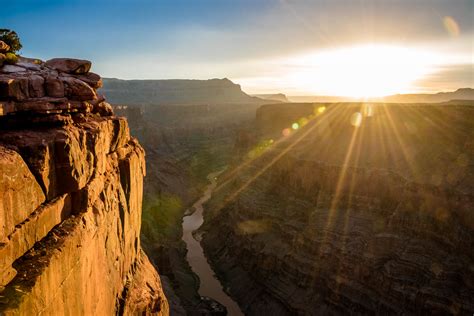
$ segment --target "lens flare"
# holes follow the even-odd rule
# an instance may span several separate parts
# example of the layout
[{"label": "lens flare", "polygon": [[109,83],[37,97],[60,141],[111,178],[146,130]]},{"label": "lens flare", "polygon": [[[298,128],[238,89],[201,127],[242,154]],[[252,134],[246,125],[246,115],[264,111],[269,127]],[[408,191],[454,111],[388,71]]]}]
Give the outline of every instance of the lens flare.
[{"label": "lens flare", "polygon": [[362,121],[362,114],[360,112],[357,112],[353,113],[350,119],[351,126],[352,125],[356,127],[359,127],[361,125]]},{"label": "lens flare", "polygon": [[454,18],[450,16],[446,16],[444,17],[443,18],[443,24],[448,33],[453,37],[456,37],[460,35],[460,29],[458,24]]},{"label": "lens flare", "polygon": [[366,117],[372,117],[373,115],[373,106],[370,104],[364,104],[363,110],[365,118]]},{"label": "lens flare", "polygon": [[298,122],[299,126],[301,127],[305,126],[308,122],[308,119],[304,117],[298,120]]},{"label": "lens flare", "polygon": [[295,122],[292,124],[292,129],[295,130],[299,129],[299,124]]},{"label": "lens flare", "polygon": [[325,106],[322,106],[318,107],[317,110],[316,108],[314,112],[316,113],[314,114],[322,114],[326,109],[326,107]]}]

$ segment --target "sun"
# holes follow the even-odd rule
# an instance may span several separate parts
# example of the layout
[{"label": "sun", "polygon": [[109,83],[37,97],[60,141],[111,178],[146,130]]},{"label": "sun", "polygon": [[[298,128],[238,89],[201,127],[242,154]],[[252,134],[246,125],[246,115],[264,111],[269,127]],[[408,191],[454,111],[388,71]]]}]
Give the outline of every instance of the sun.
[{"label": "sun", "polygon": [[357,97],[378,97],[398,93],[404,93],[412,91],[417,80],[421,79],[433,71],[436,60],[436,55],[428,51],[397,46],[371,44],[337,49],[297,56],[289,59],[288,63],[293,70],[288,73],[288,79],[295,87],[312,94]]}]

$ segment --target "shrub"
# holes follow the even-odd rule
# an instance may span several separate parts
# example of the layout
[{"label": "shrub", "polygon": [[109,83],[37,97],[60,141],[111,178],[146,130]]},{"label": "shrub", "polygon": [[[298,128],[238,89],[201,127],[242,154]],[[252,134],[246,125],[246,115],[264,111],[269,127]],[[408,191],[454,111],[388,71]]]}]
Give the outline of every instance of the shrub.
[{"label": "shrub", "polygon": [[22,47],[20,40],[16,32],[8,29],[0,29],[0,40],[4,42],[10,46],[10,50],[13,54],[14,53],[18,52]]},{"label": "shrub", "polygon": [[4,63],[7,64],[15,64],[18,60],[18,56],[16,54],[9,52],[5,54],[5,58]]}]

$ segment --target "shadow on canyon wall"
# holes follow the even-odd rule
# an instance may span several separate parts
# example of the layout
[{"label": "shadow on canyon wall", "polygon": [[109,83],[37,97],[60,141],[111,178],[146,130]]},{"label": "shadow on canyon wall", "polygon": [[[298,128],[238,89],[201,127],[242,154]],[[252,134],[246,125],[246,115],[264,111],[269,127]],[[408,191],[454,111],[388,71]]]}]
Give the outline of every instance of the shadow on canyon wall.
[{"label": "shadow on canyon wall", "polygon": [[471,250],[474,245],[474,230],[473,202],[474,106],[428,105],[364,104],[360,103],[316,104],[269,104],[258,109],[256,124],[249,132],[257,136],[247,149],[248,155],[228,169],[221,179],[207,208],[203,242],[205,250],[221,280],[246,314],[305,315],[324,313],[335,314],[387,314],[410,313],[473,314],[474,306],[474,258]]}]

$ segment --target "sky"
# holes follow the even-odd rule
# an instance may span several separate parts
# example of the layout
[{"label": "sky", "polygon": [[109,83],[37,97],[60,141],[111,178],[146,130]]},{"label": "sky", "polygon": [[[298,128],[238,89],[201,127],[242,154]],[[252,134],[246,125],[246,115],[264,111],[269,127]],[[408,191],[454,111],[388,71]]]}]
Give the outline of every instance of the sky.
[{"label": "sky", "polygon": [[474,0],[212,0],[98,0],[94,1],[76,0],[13,0],[2,3],[0,14],[0,28],[9,28],[18,32],[23,44],[22,55],[46,60],[55,57],[73,57],[92,60],[94,71],[105,77],[128,79],[191,79],[228,78],[240,84],[247,93],[285,93],[289,95],[377,95],[399,93],[448,91],[463,87],[474,87]]}]

